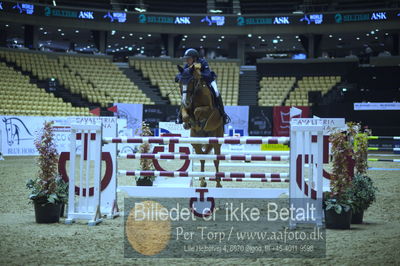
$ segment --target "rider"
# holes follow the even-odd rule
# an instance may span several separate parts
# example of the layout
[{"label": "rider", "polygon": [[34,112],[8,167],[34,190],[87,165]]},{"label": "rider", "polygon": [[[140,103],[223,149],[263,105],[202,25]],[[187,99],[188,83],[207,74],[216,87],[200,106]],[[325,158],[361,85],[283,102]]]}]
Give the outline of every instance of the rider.
[{"label": "rider", "polygon": [[[194,64],[199,64],[201,65],[200,69],[202,77],[209,87],[215,101],[216,107],[219,111],[223,119],[224,125],[230,122],[230,118],[225,112],[223,103],[222,98],[220,94],[215,80],[216,76],[214,72],[210,70],[208,63],[204,58],[201,58],[197,50],[192,48],[185,50],[184,57],[186,60],[186,64],[184,68],[192,67]],[[182,123],[181,113],[179,113],[178,118],[178,123]],[[177,83],[179,81],[176,79]]]}]

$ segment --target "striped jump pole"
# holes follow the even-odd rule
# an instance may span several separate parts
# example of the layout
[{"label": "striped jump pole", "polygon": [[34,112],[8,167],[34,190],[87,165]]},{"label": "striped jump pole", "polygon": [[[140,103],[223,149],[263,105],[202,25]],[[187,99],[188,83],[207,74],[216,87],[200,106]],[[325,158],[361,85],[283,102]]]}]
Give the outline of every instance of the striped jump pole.
[{"label": "striped jump pole", "polygon": [[221,153],[223,155],[243,155],[244,152],[250,153],[253,155],[290,155],[290,151],[266,151],[256,150],[246,151],[236,150],[226,151],[222,150]]},{"label": "striped jump pole", "polygon": [[[221,178],[220,182],[221,181],[228,182],[269,182],[267,183],[275,182],[280,183],[284,182],[289,183],[289,179],[279,178]],[[217,178],[209,177],[205,177],[205,180],[208,181],[217,181]],[[199,180],[198,176],[195,180]]]},{"label": "striped jump pole", "polygon": [[383,139],[386,140],[400,140],[400,136],[369,136],[368,139],[373,140]]},{"label": "striped jump pole", "polygon": [[228,137],[230,138],[218,137],[212,137],[208,138],[200,137],[195,138],[189,137],[125,137],[113,138],[111,137],[103,137],[103,143],[135,143],[139,144],[143,143],[158,144],[168,144],[172,143],[191,144],[288,144],[291,138],[287,137],[246,137],[236,138]]},{"label": "striped jump pole", "polygon": [[[279,168],[288,168],[291,166],[288,164],[278,164],[272,163],[274,164],[258,163],[251,163],[241,162],[225,163],[223,162],[218,165],[221,167],[240,167],[244,168],[255,167],[260,167]],[[213,167],[215,165],[212,163],[205,163],[205,166],[209,166]],[[194,166],[201,166],[200,162],[196,162],[195,164],[194,162]]]},{"label": "striped jump pole", "polygon": [[400,148],[384,148],[372,147],[368,147],[368,150],[371,151],[400,151]]},{"label": "striped jump pole", "polygon": [[168,160],[215,160],[222,161],[226,160],[235,161],[288,161],[290,156],[283,156],[261,155],[224,155],[202,154],[152,154],[136,153],[134,154],[120,154],[119,157],[129,159],[145,159]]},{"label": "striped jump pole", "polygon": [[203,177],[226,178],[285,178],[289,177],[289,173],[253,173],[247,172],[249,173],[241,172],[193,172],[171,171],[142,171],[138,170],[134,171],[120,170],[117,172],[122,175],[133,176],[152,176],[175,177]]},{"label": "striped jump pole", "polygon": [[368,158],[368,161],[373,161],[388,162],[400,162],[400,159],[384,159],[372,158]]}]

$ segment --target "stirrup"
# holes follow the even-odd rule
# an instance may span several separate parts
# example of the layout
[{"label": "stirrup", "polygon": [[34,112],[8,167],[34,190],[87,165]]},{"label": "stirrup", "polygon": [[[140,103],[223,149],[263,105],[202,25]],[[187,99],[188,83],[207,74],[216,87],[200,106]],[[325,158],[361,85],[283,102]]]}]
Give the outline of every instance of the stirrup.
[{"label": "stirrup", "polygon": [[175,120],[175,124],[182,124],[183,122],[182,118],[178,116],[179,117]]}]

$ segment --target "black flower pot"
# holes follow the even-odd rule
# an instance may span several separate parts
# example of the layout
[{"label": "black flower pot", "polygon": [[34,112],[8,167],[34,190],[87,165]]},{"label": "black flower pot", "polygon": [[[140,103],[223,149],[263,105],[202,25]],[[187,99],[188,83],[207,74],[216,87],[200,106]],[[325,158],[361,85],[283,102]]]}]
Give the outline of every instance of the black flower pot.
[{"label": "black flower pot", "polygon": [[53,204],[49,203],[44,204],[39,202],[34,202],[35,214],[36,222],[39,223],[55,223],[59,222],[61,210],[61,205],[62,204],[58,203]]},{"label": "black flower pot", "polygon": [[66,204],[62,203],[60,209],[60,217],[66,217],[65,214],[65,205]]},{"label": "black flower pot", "polygon": [[325,210],[325,220],[326,228],[329,229],[350,229],[351,219],[352,215],[352,211],[350,210],[347,212],[343,211],[339,214],[338,215],[334,209],[329,209],[331,210]]},{"label": "black flower pot", "polygon": [[136,181],[136,185],[139,186],[153,186],[153,181],[149,179],[145,178],[141,179],[139,179]]},{"label": "black flower pot", "polygon": [[363,211],[354,212],[353,211],[352,216],[351,223],[354,224],[362,224],[363,222],[363,217],[364,211],[362,210]]}]

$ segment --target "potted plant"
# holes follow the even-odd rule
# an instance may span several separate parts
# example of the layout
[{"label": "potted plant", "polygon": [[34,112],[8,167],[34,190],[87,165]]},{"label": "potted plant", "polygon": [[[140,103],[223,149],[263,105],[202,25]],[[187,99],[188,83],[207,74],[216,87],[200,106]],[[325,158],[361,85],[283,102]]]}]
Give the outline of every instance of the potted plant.
[{"label": "potted plant", "polygon": [[371,178],[367,176],[368,163],[367,159],[368,153],[368,137],[370,134],[369,130],[362,133],[357,133],[354,137],[354,150],[355,168],[356,174],[352,181],[352,187],[350,191],[353,211],[351,223],[356,224],[361,224],[363,220],[363,215],[365,210],[375,201],[377,188],[375,187]]},{"label": "potted plant", "polygon": [[[155,179],[155,176],[136,176],[135,178],[137,187],[138,186],[152,186]],[[149,171],[154,170],[153,160],[151,159],[147,159],[143,158],[141,159],[140,160],[140,167],[142,171]],[[153,136],[153,134],[149,126],[144,122],[143,122],[140,134],[140,136],[144,137],[145,136]],[[140,153],[150,153],[151,147],[152,146],[148,143],[144,143],[140,145],[139,150]]]},{"label": "potted plant", "polygon": [[371,178],[365,175],[360,174],[356,174],[352,181],[352,187],[350,191],[351,195],[352,207],[353,211],[351,223],[356,224],[361,224],[363,221],[363,215],[365,210],[368,209],[371,204],[375,201],[377,188],[375,187]]},{"label": "potted plant", "polygon": [[28,180],[26,187],[31,190],[29,197],[32,201],[34,205],[36,221],[38,223],[50,223],[59,222],[62,205],[66,203],[68,196],[68,184],[64,182],[57,172],[58,156],[54,141],[53,122],[45,122],[43,128],[38,133],[38,135],[34,142],[39,154],[37,161],[39,168],[39,170],[36,178]]},{"label": "potted plant", "polygon": [[330,141],[332,144],[332,166],[333,166],[330,184],[330,192],[324,193],[324,202],[325,220],[326,228],[335,229],[350,229],[351,216],[352,214],[351,203],[350,190],[352,182],[351,171],[351,167],[349,167],[349,163],[351,163],[352,151],[347,132],[335,131],[330,136]]}]

